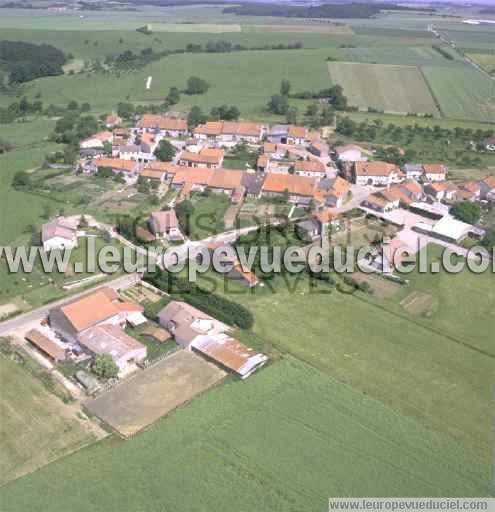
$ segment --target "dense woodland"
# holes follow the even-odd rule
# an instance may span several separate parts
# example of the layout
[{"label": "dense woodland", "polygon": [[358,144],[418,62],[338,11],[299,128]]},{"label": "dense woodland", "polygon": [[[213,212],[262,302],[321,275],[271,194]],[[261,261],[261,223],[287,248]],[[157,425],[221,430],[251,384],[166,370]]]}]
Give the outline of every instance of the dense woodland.
[{"label": "dense woodland", "polygon": [[62,66],[66,63],[67,58],[63,52],[53,46],[45,44],[38,45],[29,43],[5,40],[0,42],[0,67],[9,73],[9,79],[10,83],[20,83],[27,82],[36,78],[63,74],[63,70]]}]

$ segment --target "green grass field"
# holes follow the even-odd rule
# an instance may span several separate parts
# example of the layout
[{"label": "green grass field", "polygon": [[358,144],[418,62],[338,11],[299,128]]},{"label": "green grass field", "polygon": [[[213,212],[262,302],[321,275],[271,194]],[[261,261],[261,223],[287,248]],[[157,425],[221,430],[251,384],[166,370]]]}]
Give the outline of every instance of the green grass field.
[{"label": "green grass field", "polygon": [[33,470],[67,453],[77,449],[91,441],[92,437],[71,414],[57,397],[47,392],[39,380],[17,363],[0,354],[0,383],[1,387],[0,400],[1,427],[0,432],[0,449],[2,453],[0,460],[0,484]]},{"label": "green grass field", "polygon": [[93,511],[114,510],[164,510],[164,506],[173,511],[228,510],[285,511],[324,510],[329,496],[483,496],[487,494],[490,467],[477,464],[451,439],[426,431],[414,422],[302,363],[289,357],[266,369],[246,382],[234,381],[212,390],[153,426],[150,430],[125,442],[110,440],[99,443],[0,490],[3,512],[31,511],[34,502],[38,508],[51,511],[87,511],[89,502]]},{"label": "green grass field", "polygon": [[[486,309],[492,295],[490,276],[472,276],[467,272],[461,279],[432,276],[428,284],[427,278],[423,278],[422,285],[438,296],[439,307],[429,320],[418,319],[410,315],[399,306],[402,295],[384,302],[369,295],[346,295],[334,290],[324,293],[310,289],[305,278],[276,278],[273,293],[269,282],[264,288],[256,288],[253,293],[240,290],[230,283],[225,289],[217,276],[218,292],[232,293],[231,298],[247,306],[255,316],[254,333],[274,344],[279,351],[288,352],[381,401],[404,414],[418,418],[428,427],[455,436],[467,445],[474,447],[483,460],[489,455],[491,392],[494,359],[476,349],[491,349],[494,320]],[[465,309],[463,293],[468,293],[470,307]],[[436,293],[436,285],[440,279],[444,282]],[[478,288],[486,293],[477,294]],[[450,297],[443,303],[444,298],[450,293]]]},{"label": "green grass field", "polygon": [[495,73],[495,53],[469,53],[468,56],[487,71],[487,72],[492,74]]},{"label": "green grass field", "polygon": [[424,66],[422,70],[425,77],[437,100],[444,115],[452,118],[493,122],[495,118],[495,82],[474,69],[465,69],[443,68]]},{"label": "green grass field", "polygon": [[[183,95],[178,108],[197,104],[206,109],[223,104],[234,104],[238,106],[244,118],[265,115],[264,109],[269,97],[279,91],[280,81],[284,78],[290,79],[294,90],[321,89],[328,86],[328,74],[325,61],[328,51],[321,50],[263,51],[240,52],[229,54],[198,54],[176,55],[153,63],[142,70],[124,73],[120,77],[103,75],[79,75],[44,78],[32,82],[26,88],[27,96],[34,96],[37,92],[41,92],[43,101],[47,103],[66,104],[72,99],[83,102],[89,100],[93,108],[99,111],[110,111],[120,101],[146,102],[157,101],[162,102],[171,86],[176,86],[183,90],[190,75],[201,76],[212,85],[205,95],[191,96]],[[148,76],[154,77],[150,91],[145,90],[145,83]],[[4,96],[2,100],[6,103],[10,100]],[[119,91],[117,97],[114,91]],[[252,80],[255,73],[256,80]]]},{"label": "green grass field", "polygon": [[438,114],[434,101],[418,68],[411,66],[382,65],[344,62],[332,62],[328,64],[331,82],[342,86],[350,104],[365,109],[371,107],[383,110],[387,112],[406,113],[410,112]]},{"label": "green grass field", "polygon": [[208,197],[204,197],[195,193],[191,199],[194,206],[194,211],[189,220],[190,230],[190,237],[195,240],[199,240],[220,232],[225,231],[224,222],[224,215],[230,203],[228,197],[222,194],[219,195],[213,194]]}]

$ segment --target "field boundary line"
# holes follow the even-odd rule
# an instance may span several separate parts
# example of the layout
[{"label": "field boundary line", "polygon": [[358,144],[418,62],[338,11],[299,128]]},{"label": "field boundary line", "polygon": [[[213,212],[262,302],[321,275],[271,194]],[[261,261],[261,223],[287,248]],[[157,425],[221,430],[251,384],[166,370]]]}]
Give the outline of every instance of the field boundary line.
[{"label": "field boundary line", "polygon": [[430,326],[428,326],[414,319],[391,310],[386,307],[370,301],[353,293],[353,297],[365,303],[382,310],[398,318],[411,322],[419,327],[420,327],[437,335],[439,335],[459,345],[479,353],[482,355],[495,359],[495,355],[471,344],[461,340],[450,334],[436,329]]},{"label": "field boundary line", "polygon": [[447,117],[443,111],[441,107],[440,103],[437,97],[434,92],[433,88],[428,80],[426,75],[423,70],[423,66],[417,66],[418,70],[424,81],[432,97],[436,107],[441,117],[442,118],[446,119]]}]

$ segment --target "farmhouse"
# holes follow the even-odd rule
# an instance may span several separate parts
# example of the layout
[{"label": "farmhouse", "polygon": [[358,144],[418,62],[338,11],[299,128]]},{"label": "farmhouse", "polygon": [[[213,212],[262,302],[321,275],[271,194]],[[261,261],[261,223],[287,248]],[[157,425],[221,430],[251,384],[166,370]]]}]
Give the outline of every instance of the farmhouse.
[{"label": "farmhouse", "polygon": [[424,174],[423,179],[430,182],[437,181],[445,181],[448,170],[444,165],[440,164],[424,164],[423,167]]},{"label": "farmhouse", "polygon": [[183,172],[184,168],[175,164],[171,162],[151,161],[145,166],[139,176],[152,180],[157,180],[161,182],[169,181],[179,172]]},{"label": "farmhouse", "polygon": [[208,183],[208,188],[214,192],[219,193],[225,193],[231,196],[236,189],[240,189],[242,185],[242,178],[245,173],[241,171],[222,169],[217,169],[212,174]]},{"label": "farmhouse", "polygon": [[213,169],[203,168],[195,168],[191,169],[185,168],[181,168],[181,170],[174,174],[172,178],[171,185],[173,189],[185,191],[183,195],[187,195],[191,191],[204,191],[208,185],[212,176],[215,171]]},{"label": "farmhouse", "polygon": [[300,160],[295,163],[294,168],[294,174],[299,176],[316,177],[322,177],[326,176],[327,171],[325,165],[321,161],[317,160]]},{"label": "farmhouse", "polygon": [[[412,202],[423,201],[424,195],[423,188],[421,184],[414,180],[410,180],[402,183],[398,186],[403,194],[409,198]],[[409,202],[406,203],[409,204]]]},{"label": "farmhouse", "polygon": [[226,334],[220,334],[215,336],[203,335],[196,338],[191,345],[192,350],[199,353],[208,359],[237,374],[241,379],[245,379],[251,375],[258,369],[262,367],[268,360],[267,356],[252,349]]},{"label": "farmhouse", "polygon": [[216,148],[203,148],[197,153],[189,151],[183,151],[180,156],[178,164],[183,166],[190,167],[201,167],[214,169],[221,167],[224,157],[224,150]]},{"label": "farmhouse", "polygon": [[174,209],[166,211],[153,212],[149,220],[149,224],[151,231],[155,236],[156,239],[179,240],[183,240],[184,237],[180,229],[179,223]]},{"label": "farmhouse", "polygon": [[358,185],[372,185],[376,186],[381,185],[390,185],[394,183],[398,183],[402,181],[404,176],[401,170],[395,165],[381,161],[363,162],[358,161],[354,163],[353,174],[353,181]]},{"label": "farmhouse", "polygon": [[253,143],[259,143],[266,131],[266,127],[262,124],[247,122],[212,121],[198,126],[194,131],[194,138],[198,140],[213,140],[221,144],[235,143],[242,141]]},{"label": "farmhouse", "polygon": [[172,301],[159,312],[158,317],[160,325],[173,334],[177,343],[184,348],[189,348],[191,344],[197,336],[204,335],[214,335],[229,332],[230,328],[225,324],[204,313],[185,302],[176,301]]},{"label": "farmhouse", "polygon": [[130,317],[142,315],[143,308],[142,307],[132,303],[120,301],[116,292],[112,289],[108,287],[102,287],[96,291],[66,303],[49,311],[49,320],[51,328],[64,339],[73,343],[77,342],[80,335],[90,328],[106,324],[117,326],[124,326]]},{"label": "farmhouse", "polygon": [[176,137],[185,136],[188,132],[187,121],[184,119],[179,119],[150,114],[144,114],[137,123],[136,132],[141,133],[148,132],[158,134],[162,136]]},{"label": "farmhouse", "polygon": [[105,324],[89,328],[82,333],[79,337],[79,343],[94,355],[109,354],[121,372],[125,370],[129,365],[137,361],[141,361],[145,359],[147,355],[147,347],[128,335],[119,327],[112,325]]},{"label": "farmhouse", "polygon": [[242,185],[245,189],[245,193],[248,198],[256,199],[260,197],[265,177],[266,176],[254,173],[247,173],[243,173],[242,181]]},{"label": "farmhouse", "polygon": [[306,204],[305,199],[310,199],[313,197],[316,185],[316,179],[307,177],[287,174],[267,173],[262,188],[262,195],[270,197],[279,196],[288,193],[288,201],[298,204]]},{"label": "farmhouse", "polygon": [[54,249],[70,249],[76,247],[78,243],[77,238],[77,228],[79,223],[79,219],[75,217],[70,218],[58,217],[51,221],[42,225],[41,234],[41,238],[44,251],[48,252]]},{"label": "farmhouse", "polygon": [[286,146],[279,144],[269,142],[265,142],[262,147],[262,153],[267,156],[274,159],[280,159],[284,157],[287,151]]}]

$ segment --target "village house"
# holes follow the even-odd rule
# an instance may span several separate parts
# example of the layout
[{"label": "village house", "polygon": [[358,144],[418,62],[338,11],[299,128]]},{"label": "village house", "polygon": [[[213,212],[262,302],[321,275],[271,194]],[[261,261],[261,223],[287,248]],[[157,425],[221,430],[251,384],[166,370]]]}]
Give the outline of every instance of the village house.
[{"label": "village house", "polygon": [[343,204],[350,191],[350,183],[341,177],[339,176],[335,178],[328,178],[320,180],[317,185],[317,189],[314,196],[316,203],[321,206],[333,208],[340,208]]},{"label": "village house", "polygon": [[187,119],[178,119],[170,117],[165,117],[160,115],[148,114],[144,114],[138,122],[136,128],[137,133],[146,133],[144,132],[153,133],[164,137],[166,136],[176,138],[187,135],[188,132]]},{"label": "village house", "polygon": [[235,189],[240,189],[242,185],[242,180],[244,173],[243,171],[223,169],[217,169],[212,174],[208,183],[208,189],[215,193],[225,193],[231,197]]},{"label": "village house", "polygon": [[127,160],[119,158],[99,158],[93,161],[93,163],[97,170],[106,169],[110,169],[114,173],[123,177],[128,184],[133,184],[137,182],[139,172],[141,169],[141,165],[137,162],[133,160]]},{"label": "village house", "polygon": [[316,185],[316,179],[307,177],[288,174],[267,173],[262,188],[262,196],[272,197],[281,196],[284,194],[288,194],[288,201],[304,207],[308,206],[313,197]]},{"label": "village house", "polygon": [[224,159],[224,150],[216,148],[203,148],[197,153],[189,151],[183,151],[179,158],[179,165],[190,167],[200,167],[213,169],[221,167]]},{"label": "village house", "polygon": [[270,158],[277,160],[284,158],[287,152],[287,147],[284,145],[269,142],[265,142],[261,148],[262,154],[266,155]]},{"label": "village house", "polygon": [[368,157],[372,155],[371,151],[366,150],[359,146],[352,144],[341,146],[335,147],[335,154],[338,160],[344,163],[364,162],[368,160]]},{"label": "village house", "polygon": [[353,181],[358,185],[388,186],[402,181],[404,177],[403,173],[396,165],[381,161],[359,162],[358,160],[353,167]]},{"label": "village house", "polygon": [[95,291],[50,310],[49,315],[50,328],[65,341],[71,343],[78,343],[81,334],[90,328],[102,325],[110,325],[123,327],[128,323],[138,325],[147,321],[142,314],[144,308],[136,304],[120,300],[116,291],[109,287],[102,287]]},{"label": "village house", "polygon": [[448,170],[443,164],[423,164],[423,172],[424,170],[423,179],[426,181],[432,182],[437,181],[445,181]]},{"label": "village house", "polygon": [[266,132],[266,126],[258,123],[246,122],[210,121],[206,123],[198,126],[194,130],[194,138],[198,140],[212,140],[221,145],[226,145],[230,146],[242,141],[255,144],[260,142]]},{"label": "village house", "polygon": [[432,182],[425,184],[424,189],[425,193],[435,201],[451,201],[455,200],[457,192],[457,187],[449,182]]},{"label": "village house", "polygon": [[424,171],[423,166],[420,164],[409,164],[409,163],[404,165],[403,170],[405,174],[406,179],[419,181],[423,177]]},{"label": "village house", "polygon": [[319,140],[318,140],[311,142],[310,147],[309,145],[308,151],[314,155],[320,158],[328,158],[329,154],[329,147],[326,143]]},{"label": "village house", "polygon": [[217,320],[185,302],[175,301],[170,301],[158,314],[158,318],[160,325],[169,331],[174,336],[176,343],[182,347],[187,349],[197,336],[207,334],[214,335],[229,332],[230,328],[225,324]]},{"label": "village house", "polygon": [[295,175],[302,176],[313,177],[317,178],[325,177],[327,173],[327,170],[325,166],[321,161],[317,160],[300,160],[295,162],[293,169]]},{"label": "village house", "polygon": [[148,162],[143,169],[140,174],[141,177],[146,178],[150,180],[156,180],[160,182],[167,182],[171,181],[174,176],[179,172],[183,172],[185,168],[169,162],[154,161]]},{"label": "village house", "polygon": [[171,186],[174,190],[178,190],[181,194],[180,199],[188,197],[189,193],[193,191],[204,191],[208,185],[215,170],[206,168],[181,168],[181,170],[174,174],[171,182]]},{"label": "village house", "polygon": [[180,226],[174,209],[171,210],[154,212],[151,215],[149,221],[150,230],[154,235],[156,239],[163,239],[175,241],[185,239],[180,229]]},{"label": "village house", "polygon": [[400,204],[400,199],[397,194],[392,193],[388,190],[381,190],[383,191],[376,192],[369,195],[367,199],[362,202],[361,205],[366,208],[374,210],[378,212],[384,213],[389,212],[398,208]]},{"label": "village house", "polygon": [[95,134],[81,141],[79,145],[81,149],[103,149],[106,143],[111,144],[113,139],[113,133],[109,131],[103,131]]},{"label": "village house", "polygon": [[269,143],[307,146],[309,144],[308,135],[308,130],[305,126],[287,125],[280,125],[273,125],[267,135],[267,139]]},{"label": "village house", "polygon": [[[479,182],[480,190],[480,199],[495,202],[495,176],[489,176]],[[495,148],[495,142],[494,145]]]},{"label": "village house", "polygon": [[479,200],[481,196],[481,186],[479,182],[473,181],[470,181],[458,184],[457,192],[456,193],[456,197],[460,200],[465,200],[469,201],[474,202]]},{"label": "village house", "polygon": [[115,127],[120,125],[122,122],[122,120],[118,115],[114,114],[109,114],[105,119],[105,125],[107,129],[111,129]]},{"label": "village house", "polygon": [[57,217],[51,221],[42,225],[41,230],[41,239],[44,251],[48,252],[54,249],[62,250],[75,248],[78,245],[77,230],[79,223],[79,217],[73,217],[69,218],[61,217]]},{"label": "village house", "polygon": [[325,231],[328,231],[332,228],[338,229],[340,225],[340,221],[337,216],[327,209],[314,214],[312,217],[296,224],[296,229],[300,238],[303,240],[310,242],[314,241],[320,238]]},{"label": "village house", "polygon": [[[424,195],[423,188],[421,184],[414,180],[409,180],[402,183],[398,186],[403,194],[408,197],[411,202],[416,202],[424,200]],[[409,204],[409,201],[405,202]]]},{"label": "village house", "polygon": [[262,173],[269,172],[270,163],[270,159],[268,155],[266,154],[262,154],[258,156],[257,161],[256,169],[257,171]]},{"label": "village house", "polygon": [[242,182],[242,187],[244,187],[246,197],[252,199],[258,199],[261,195],[263,184],[265,179],[265,175],[261,175],[256,173],[248,172],[243,173]]}]

